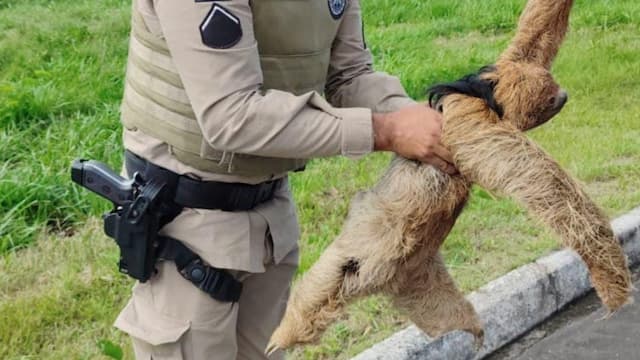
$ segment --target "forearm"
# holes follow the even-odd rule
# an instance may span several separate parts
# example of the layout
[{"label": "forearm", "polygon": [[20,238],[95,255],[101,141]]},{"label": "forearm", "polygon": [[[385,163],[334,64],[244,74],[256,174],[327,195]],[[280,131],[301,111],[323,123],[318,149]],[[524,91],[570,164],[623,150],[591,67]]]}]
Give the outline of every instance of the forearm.
[{"label": "forearm", "polygon": [[373,139],[372,114],[370,110],[365,108],[334,108],[317,94],[311,93],[298,96],[283,91],[271,90],[262,94],[256,91],[234,93],[198,115],[205,139],[213,148],[238,153],[274,157],[292,157],[309,158],[339,155],[358,157],[373,151]]},{"label": "forearm", "polygon": [[392,126],[387,115],[382,113],[372,113],[372,121],[374,137],[374,151],[392,151]]},{"label": "forearm", "polygon": [[[364,64],[359,74],[334,74],[332,81],[327,86],[326,95],[328,100],[335,106],[344,107],[344,106],[367,107],[378,113],[386,113],[396,111],[402,108],[415,104],[416,102],[408,96],[401,83],[398,78],[382,72],[375,72],[368,66]],[[348,78],[350,75],[355,77]]]}]

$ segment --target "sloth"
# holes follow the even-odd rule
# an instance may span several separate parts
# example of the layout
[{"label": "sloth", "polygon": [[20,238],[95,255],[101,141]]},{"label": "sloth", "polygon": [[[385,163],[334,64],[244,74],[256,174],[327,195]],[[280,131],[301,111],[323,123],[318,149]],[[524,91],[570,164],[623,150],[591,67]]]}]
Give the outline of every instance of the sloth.
[{"label": "sloth", "polygon": [[457,287],[447,270],[439,249],[467,202],[472,184],[476,184],[494,193],[512,197],[527,209],[532,216],[555,232],[565,246],[577,252],[589,269],[591,281],[604,305],[613,312],[629,301],[632,288],[625,255],[611,228],[608,218],[589,198],[576,182],[541,148],[524,136],[524,132],[545,123],[561,110],[568,97],[550,75],[550,68],[567,31],[573,0],[529,0],[521,17],[515,38],[494,64],[456,82],[434,86],[429,91],[429,105],[443,113],[443,143],[451,150],[459,175],[449,175],[431,166],[398,157],[394,158],[383,176],[372,189],[356,194],[341,232],[313,266],[294,286],[282,321],[271,337],[267,352],[317,341],[328,326],[339,317],[345,305],[357,298],[374,294],[383,294],[391,298],[393,305],[404,311],[415,325],[430,336],[436,337],[453,330],[467,331],[475,336],[477,347],[483,342],[483,327],[472,305]]}]

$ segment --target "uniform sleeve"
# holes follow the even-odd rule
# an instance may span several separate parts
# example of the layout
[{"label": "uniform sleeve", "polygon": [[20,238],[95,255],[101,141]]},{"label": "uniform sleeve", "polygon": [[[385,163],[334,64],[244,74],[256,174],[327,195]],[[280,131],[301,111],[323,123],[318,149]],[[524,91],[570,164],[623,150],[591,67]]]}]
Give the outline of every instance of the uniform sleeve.
[{"label": "uniform sleeve", "polygon": [[372,56],[366,45],[364,38],[361,11],[359,0],[350,0],[336,38],[333,45],[331,61],[325,93],[330,103],[339,107],[365,107],[381,113],[394,111],[398,109],[415,103],[406,93],[398,78],[389,75],[381,72],[374,72]]},{"label": "uniform sleeve", "polygon": [[254,36],[252,13],[248,0],[233,0],[221,2],[196,1],[154,0],[154,7],[163,34],[204,136],[208,143],[217,150],[262,156],[290,158],[306,158],[330,156],[341,154],[351,157],[358,157],[373,151],[373,136],[371,110],[364,108],[334,108],[317,93],[309,93],[299,96],[286,92],[274,90],[262,91],[261,86],[263,81],[257,44]]}]

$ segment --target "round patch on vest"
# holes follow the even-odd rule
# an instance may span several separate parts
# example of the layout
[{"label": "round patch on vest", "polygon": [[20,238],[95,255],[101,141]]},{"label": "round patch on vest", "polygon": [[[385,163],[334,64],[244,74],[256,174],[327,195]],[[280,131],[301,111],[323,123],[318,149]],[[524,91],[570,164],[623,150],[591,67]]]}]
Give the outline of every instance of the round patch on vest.
[{"label": "round patch on vest", "polygon": [[346,6],[347,0],[328,0],[329,9],[332,17],[337,20],[338,19],[343,15],[346,8]]},{"label": "round patch on vest", "polygon": [[218,4],[214,4],[200,26],[200,30],[202,42],[209,47],[217,49],[227,49],[237,44],[242,39],[242,28],[239,18],[228,10]]}]

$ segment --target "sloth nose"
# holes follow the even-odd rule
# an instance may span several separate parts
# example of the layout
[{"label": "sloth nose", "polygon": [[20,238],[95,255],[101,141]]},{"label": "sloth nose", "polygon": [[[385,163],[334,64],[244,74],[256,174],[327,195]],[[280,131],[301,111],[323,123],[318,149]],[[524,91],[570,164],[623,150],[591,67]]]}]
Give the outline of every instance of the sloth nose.
[{"label": "sloth nose", "polygon": [[556,108],[561,108],[565,105],[568,100],[568,93],[564,90],[560,90],[556,99]]}]

